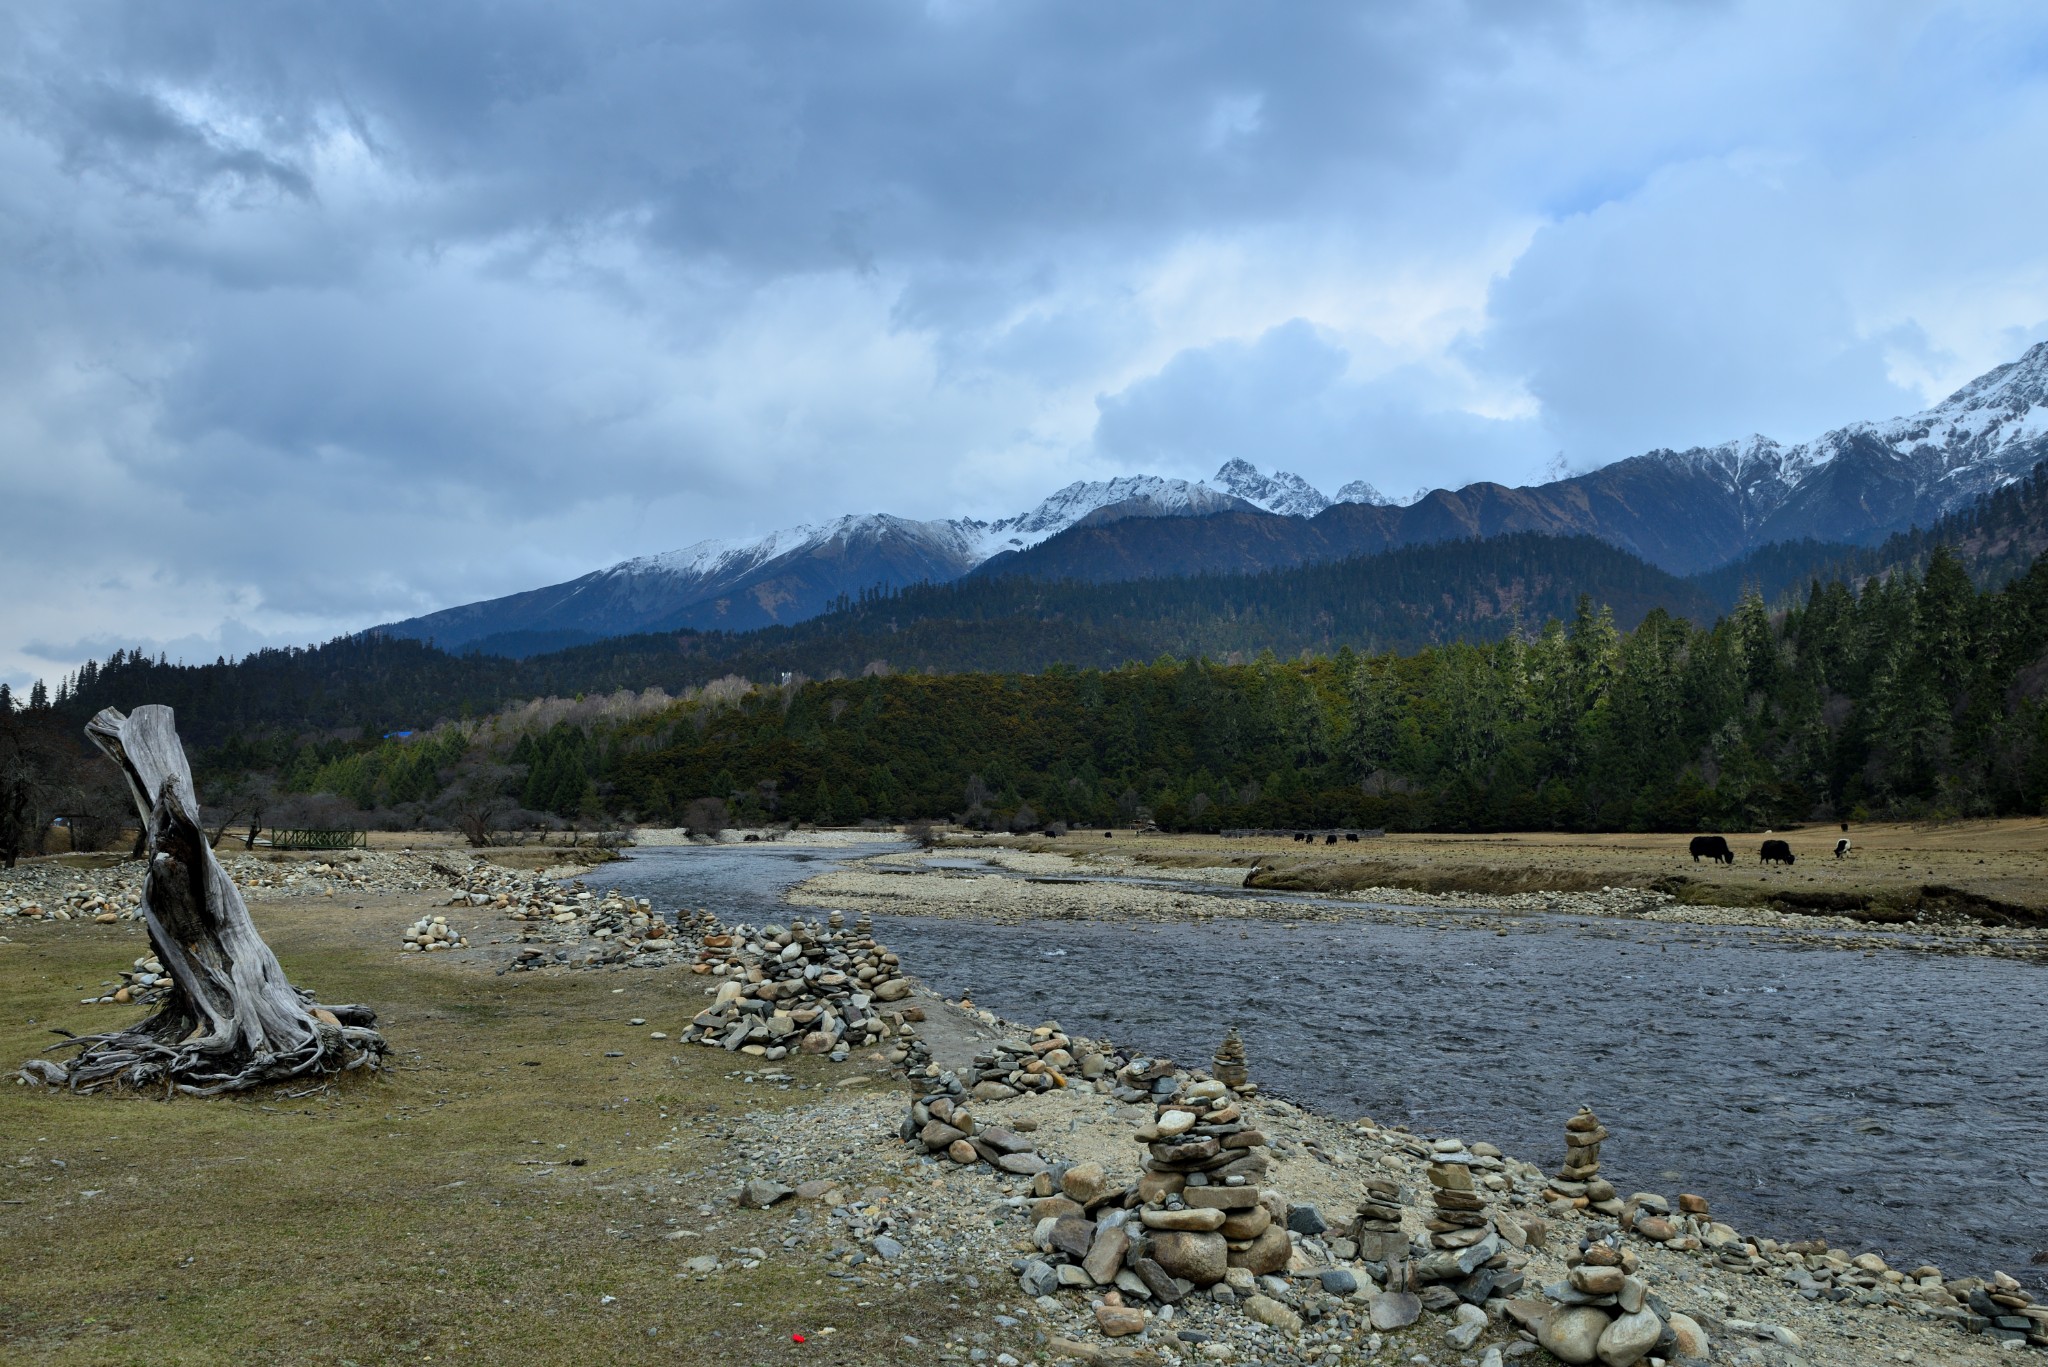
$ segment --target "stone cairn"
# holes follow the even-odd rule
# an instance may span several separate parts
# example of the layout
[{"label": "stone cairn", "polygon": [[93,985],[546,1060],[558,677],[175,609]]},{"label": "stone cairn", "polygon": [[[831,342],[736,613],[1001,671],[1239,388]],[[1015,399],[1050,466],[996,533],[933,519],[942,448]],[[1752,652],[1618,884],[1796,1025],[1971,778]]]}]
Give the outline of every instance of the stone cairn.
[{"label": "stone cairn", "polygon": [[155,1006],[167,997],[173,985],[173,980],[165,971],[161,963],[151,955],[134,959],[131,968],[120,973],[118,985],[96,997],[82,999],[81,1004],[131,1004]]},{"label": "stone cairn", "polygon": [[922,1007],[885,1008],[909,996],[911,988],[896,955],[873,940],[871,920],[864,915],[848,930],[843,913],[832,912],[825,926],[797,921],[791,926],[726,926],[702,916],[692,922],[700,948],[692,972],[717,978],[712,1003],[695,1017],[681,1039],[775,1062],[797,1051],[844,1061],[855,1048],[886,1047],[885,1060],[914,1071],[929,1066],[929,1051],[915,1028],[924,1018]]},{"label": "stone cairn", "polygon": [[[1117,1183],[1098,1163],[1057,1164],[1035,1178],[1031,1208],[1037,1254],[1016,1265],[1024,1291],[1035,1297],[1073,1289],[1093,1298],[1096,1327],[1108,1338],[1140,1333],[1152,1322],[1142,1306],[1156,1302],[1162,1315],[1198,1291],[1220,1304],[1241,1304],[1250,1317],[1289,1334],[1301,1330],[1300,1291],[1275,1278],[1294,1261],[1296,1234],[1308,1249],[1325,1226],[1313,1207],[1291,1205],[1282,1193],[1258,1185],[1270,1166],[1265,1137],[1247,1122],[1232,1091],[1221,1079],[1190,1077],[1167,1060],[1135,1059],[1095,1085],[1127,1099],[1153,1099],[1154,1117],[1134,1134],[1147,1147],[1142,1173],[1134,1184]],[[1332,1268],[1315,1279],[1325,1294],[1342,1295],[1358,1289],[1353,1274]]]},{"label": "stone cairn", "polygon": [[1601,1143],[1611,1136],[1591,1109],[1582,1107],[1565,1125],[1566,1157],[1555,1179],[1550,1182],[1547,1194],[1554,1204],[1617,1218],[1621,1217],[1624,1207],[1615,1188],[1599,1176]]},{"label": "stone cairn", "polygon": [[1000,1043],[974,1058],[971,1088],[973,1099],[988,1101],[1008,1100],[1027,1092],[1041,1092],[1066,1087],[1076,1078],[1092,1084],[1111,1069],[1113,1056],[1098,1044],[1072,1040],[1054,1020],[1033,1028],[1026,1044]]},{"label": "stone cairn", "polygon": [[1538,1343],[1562,1363],[1630,1367],[1654,1353],[1669,1363],[1703,1362],[1708,1356],[1708,1343],[1698,1323],[1686,1315],[1672,1312],[1654,1295],[1618,1229],[1603,1223],[1566,1255],[1567,1278],[1544,1288],[1545,1301],[1515,1301],[1509,1307],[1510,1316],[1537,1334]]},{"label": "stone cairn", "polygon": [[1022,1177],[1034,1177],[1046,1172],[1049,1164],[1035,1152],[1035,1141],[1028,1136],[1036,1122],[1020,1122],[1018,1127],[981,1126],[969,1108],[963,1083],[950,1071],[939,1078],[937,1089],[913,1102],[900,1128],[900,1137],[907,1143],[921,1144],[926,1152],[966,1167],[983,1163],[1000,1173]]},{"label": "stone cairn", "polygon": [[403,951],[410,952],[445,951],[466,946],[468,942],[459,929],[450,925],[445,915],[423,916],[403,933]]},{"label": "stone cairn", "polygon": [[1137,1131],[1136,1138],[1148,1148],[1137,1190],[1145,1254],[1172,1275],[1204,1288],[1223,1280],[1229,1268],[1240,1268],[1254,1276],[1285,1270],[1292,1253],[1286,1221],[1289,1213],[1284,1197],[1262,1194],[1257,1183],[1271,1167],[1265,1135],[1251,1126],[1224,1081],[1213,1079],[1191,1081],[1155,1104],[1155,1118]]},{"label": "stone cairn", "polygon": [[1424,1308],[1445,1311],[1461,1303],[1483,1307],[1488,1300],[1515,1295],[1524,1282],[1509,1250],[1527,1243],[1525,1227],[1514,1225],[1519,1241],[1503,1234],[1509,1226],[1497,1222],[1474,1175],[1475,1155],[1454,1138],[1434,1141],[1431,1160],[1426,1170],[1434,1208],[1425,1221],[1431,1251],[1411,1264],[1409,1280],[1420,1292]]},{"label": "stone cairn", "polygon": [[1228,1031],[1225,1038],[1212,1059],[1211,1076],[1239,1095],[1256,1095],[1256,1084],[1251,1083],[1248,1078],[1246,1051],[1237,1029],[1233,1026]]},{"label": "stone cairn", "polygon": [[[526,903],[511,910],[509,919],[521,924],[521,950],[510,968],[518,972],[563,964],[577,969],[627,964],[650,967],[666,965],[687,948],[684,938],[673,932],[664,918],[653,910],[649,901],[609,891],[600,898],[587,891],[535,891]],[[510,893],[498,893],[495,905],[511,906]],[[457,903],[480,894],[457,894]]]}]

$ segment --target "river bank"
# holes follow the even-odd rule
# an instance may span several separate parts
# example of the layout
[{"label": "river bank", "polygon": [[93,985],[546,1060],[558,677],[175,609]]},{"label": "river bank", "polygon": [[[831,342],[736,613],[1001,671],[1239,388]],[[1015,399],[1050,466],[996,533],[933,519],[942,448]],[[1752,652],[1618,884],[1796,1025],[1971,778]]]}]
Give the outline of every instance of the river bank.
[{"label": "river bank", "polygon": [[[475,1351],[502,1361],[552,1361],[565,1335],[606,1360],[882,1363],[1048,1361],[1479,1364],[1490,1348],[1513,1361],[1530,1342],[1500,1303],[1479,1336],[1454,1346],[1449,1311],[1381,1332],[1366,1317],[1370,1293],[1331,1294],[1312,1270],[1289,1270],[1278,1288],[1309,1322],[1298,1336],[1201,1297],[1129,1338],[1104,1340],[1089,1295],[1027,1295],[1015,1269],[1036,1255],[1029,1182],[930,1156],[897,1136],[907,1102],[933,1082],[907,1083],[871,1048],[838,1063],[794,1053],[774,1061],[677,1042],[717,979],[691,970],[688,953],[590,957],[505,976],[535,931],[534,904],[580,949],[609,948],[612,921],[578,907],[712,908],[757,923],[774,917],[780,887],[834,866],[834,851],[677,850],[592,871],[584,888],[539,885],[522,872],[437,856],[458,878],[421,891],[374,892],[325,873],[249,892],[257,922],[295,979],[378,1005],[397,1054],[386,1078],[288,1102],[268,1097],[162,1105],[4,1089],[9,1130],[25,1136],[0,1229],[18,1255],[0,1289],[0,1341],[25,1360],[63,1362],[230,1353],[372,1359]],[[1645,1243],[1640,1256],[1657,1294],[1707,1327],[1719,1363],[1992,1362],[1994,1347],[1903,1311],[1806,1298],[1800,1287]],[[47,1024],[100,1029],[119,1009],[81,1006],[77,989],[136,954],[138,922],[30,918],[0,928],[0,1048],[19,1059],[48,1041]],[[1272,1186],[1342,1222],[1375,1172],[1423,1189],[1420,1135],[1333,1119],[1267,1091],[1245,1104],[1273,1153]],[[978,1102],[987,1122],[1029,1132],[1052,1164],[1097,1162],[1119,1180],[1137,1174],[1143,1108],[1087,1086]],[[919,992],[923,1038],[942,1074],[1029,1032]],[[399,932],[437,906],[464,930],[467,946],[433,954],[405,951]],[[1560,1213],[1545,1246],[1525,1255],[1532,1285],[1561,1278],[1576,1217]],[[227,1216],[235,1233],[166,1261],[143,1250],[184,1250],[183,1231]],[[755,1211],[736,1200],[746,1182],[767,1179],[799,1192]],[[279,1276],[307,1245],[322,1248],[323,1277]],[[1541,1179],[1522,1165],[1502,1199],[1541,1202]],[[1193,1011],[1166,992],[1161,1007],[1214,1035],[1215,1006]],[[78,1291],[73,1311],[27,1292],[61,1278]],[[1254,1045],[1254,1078],[1272,1070]]]}]

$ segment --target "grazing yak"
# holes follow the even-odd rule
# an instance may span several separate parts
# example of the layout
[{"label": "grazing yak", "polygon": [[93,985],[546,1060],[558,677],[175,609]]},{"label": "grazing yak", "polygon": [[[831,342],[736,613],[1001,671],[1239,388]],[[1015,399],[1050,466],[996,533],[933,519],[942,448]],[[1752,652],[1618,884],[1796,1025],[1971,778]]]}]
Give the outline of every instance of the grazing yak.
[{"label": "grazing yak", "polygon": [[1696,863],[1703,857],[1716,861],[1732,865],[1735,857],[1725,838],[1721,836],[1695,836],[1690,843],[1690,853]]},{"label": "grazing yak", "polygon": [[1763,841],[1760,851],[1760,862],[1769,863],[1775,862],[1790,865],[1794,864],[1795,858],[1786,841],[1774,839]]},{"label": "grazing yak", "polygon": [[1851,840],[1846,836],[1842,836],[1836,843],[1834,853],[1838,860],[1843,859],[1851,850]]}]

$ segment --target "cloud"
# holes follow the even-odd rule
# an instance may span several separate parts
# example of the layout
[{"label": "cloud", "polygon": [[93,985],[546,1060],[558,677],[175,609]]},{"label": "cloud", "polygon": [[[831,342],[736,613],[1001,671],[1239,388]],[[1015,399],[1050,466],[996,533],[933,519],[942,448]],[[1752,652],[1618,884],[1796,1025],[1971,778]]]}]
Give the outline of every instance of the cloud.
[{"label": "cloud", "polygon": [[573,11],[531,0],[430,6],[50,3],[0,12],[0,580],[0,676],[51,669],[107,640],[212,654],[235,643],[305,639],[568,577],[628,556],[855,511],[1003,515],[1065,482],[1144,466],[1205,475],[1229,455],[1383,488],[1532,476],[1561,449],[1575,465],[1759,428],[1783,437],[1912,406],[2007,358],[2048,327],[2048,261],[2038,246],[2047,22],[2033,6],[1552,5],[1123,5],[620,3]]}]

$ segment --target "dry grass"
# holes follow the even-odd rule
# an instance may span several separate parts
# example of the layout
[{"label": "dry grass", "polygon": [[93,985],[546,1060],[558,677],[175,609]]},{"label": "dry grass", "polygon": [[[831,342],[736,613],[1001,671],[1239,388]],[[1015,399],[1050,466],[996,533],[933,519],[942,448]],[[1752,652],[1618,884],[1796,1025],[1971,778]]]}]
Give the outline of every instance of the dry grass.
[{"label": "dry grass", "polygon": [[[817,1260],[797,1254],[695,1283],[675,1275],[686,1257],[778,1242],[788,1213],[737,1211],[726,1183],[691,1175],[718,1155],[725,1116],[818,1095],[767,1091],[728,1078],[729,1056],[653,1042],[623,1022],[636,1013],[674,1032],[687,1009],[674,986],[651,974],[490,977],[456,964],[392,953],[396,930],[425,899],[369,899],[363,910],[285,902],[256,907],[256,918],[294,979],[333,999],[375,1003],[398,1056],[392,1073],[297,1101],[273,1095],[216,1101],[67,1096],[0,1086],[0,1360],[53,1364],[499,1362],[865,1363],[899,1361],[901,1333],[942,1339],[957,1313],[939,1299],[825,1278]],[[105,1029],[127,1008],[81,1007],[77,998],[145,948],[139,929],[74,923],[11,927],[0,949],[0,1063],[9,1066],[51,1042],[50,1025]],[[807,1058],[784,1066],[803,1083],[845,1073]],[[788,1336],[830,1325],[838,1332],[799,1348]],[[666,1240],[676,1226],[702,1237]]]},{"label": "dry grass", "polygon": [[1685,835],[1518,833],[1494,835],[1409,834],[1350,843],[1306,845],[1286,839],[1229,839],[1202,835],[1120,835],[1113,841],[1075,836],[1036,845],[1084,855],[1121,854],[1166,867],[1258,866],[1257,886],[1310,891],[1342,891],[1381,885],[1427,892],[1499,893],[1592,890],[1607,886],[1661,888],[1690,903],[1731,906],[1767,905],[1884,920],[1903,919],[1921,911],[2001,922],[2048,923],[2048,819],[2013,819],[1928,826],[1897,824],[1857,826],[1849,832],[1853,853],[1839,862],[1831,854],[1840,831],[1831,825],[1777,832],[1799,857],[1792,868],[1759,865],[1756,852],[1765,832],[1728,837],[1738,859],[1732,867],[1691,860]]}]

